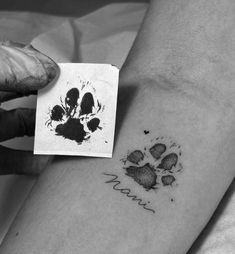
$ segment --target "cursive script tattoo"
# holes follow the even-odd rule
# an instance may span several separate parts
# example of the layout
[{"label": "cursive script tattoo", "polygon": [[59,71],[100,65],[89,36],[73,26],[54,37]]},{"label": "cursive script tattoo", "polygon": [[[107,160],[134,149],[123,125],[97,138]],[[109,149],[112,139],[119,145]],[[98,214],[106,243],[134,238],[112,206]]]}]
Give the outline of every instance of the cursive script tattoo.
[{"label": "cursive script tattoo", "polygon": [[131,200],[137,202],[138,205],[144,209],[150,212],[155,213],[155,210],[149,207],[150,201],[145,202],[140,198],[135,195],[131,194],[131,190],[128,188],[121,188],[120,186],[121,182],[118,180],[118,176],[114,174],[104,173],[103,173],[104,175],[112,177],[112,178],[104,183],[113,184],[113,190],[118,191],[127,196],[127,197],[133,199]]}]

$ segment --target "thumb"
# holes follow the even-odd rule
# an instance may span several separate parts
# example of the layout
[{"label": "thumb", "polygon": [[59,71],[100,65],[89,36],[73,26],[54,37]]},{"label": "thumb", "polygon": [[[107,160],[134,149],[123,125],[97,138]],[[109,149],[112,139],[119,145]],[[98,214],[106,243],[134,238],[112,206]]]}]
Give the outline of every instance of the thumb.
[{"label": "thumb", "polygon": [[8,42],[0,42],[0,90],[5,91],[17,92],[22,93],[26,93],[40,89],[47,85],[56,78],[59,73],[59,67],[54,61],[31,46],[23,46],[19,44]]}]

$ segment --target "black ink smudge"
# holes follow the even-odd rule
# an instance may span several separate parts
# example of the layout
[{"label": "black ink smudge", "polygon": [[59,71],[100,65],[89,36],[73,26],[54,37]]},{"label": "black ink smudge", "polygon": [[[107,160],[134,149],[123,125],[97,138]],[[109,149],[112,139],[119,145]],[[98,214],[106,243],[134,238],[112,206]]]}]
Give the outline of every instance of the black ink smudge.
[{"label": "black ink smudge", "polygon": [[86,132],[84,131],[84,127],[81,123],[79,119],[71,118],[69,118],[67,122],[64,124],[60,124],[56,127],[55,132],[56,130],[57,135],[63,136],[63,137],[68,139],[78,141],[76,142],[80,143],[85,140]]},{"label": "black ink smudge", "polygon": [[68,106],[73,107],[77,105],[77,101],[79,97],[79,90],[77,88],[73,88],[69,90],[66,94],[65,102]]},{"label": "black ink smudge", "polygon": [[147,203],[142,200],[142,199],[137,197],[136,195],[132,195],[131,192],[132,191],[128,188],[122,188],[118,187],[122,183],[118,180],[118,176],[113,174],[103,173],[103,174],[107,176],[111,176],[112,178],[112,179],[105,182],[105,183],[109,183],[114,184],[113,186],[113,190],[119,191],[123,194],[132,199],[132,201],[136,201],[138,205],[144,209],[153,213],[156,211],[146,206],[151,203],[148,201]]},{"label": "black ink smudge", "polygon": [[80,116],[81,115],[92,113],[92,109],[94,106],[94,102],[93,95],[91,93],[87,93],[83,96],[81,104]]},{"label": "black ink smudge", "polygon": [[144,130],[144,134],[146,135],[150,133],[149,132],[148,130]]},{"label": "black ink smudge", "polygon": [[75,115],[77,104],[78,106],[77,100],[78,102],[79,94],[79,90],[77,88],[73,88],[69,90],[66,94],[65,101],[65,106],[68,117],[72,112],[74,110],[75,112],[74,113]]},{"label": "black ink smudge", "polygon": [[97,130],[98,127],[99,129],[100,119],[96,118],[94,118],[90,120],[87,124],[88,129],[93,132]]},{"label": "black ink smudge", "polygon": [[[89,92],[85,93],[81,101],[81,105],[78,104],[78,100],[80,95],[80,91],[76,87],[72,88],[66,93],[64,102],[60,96],[61,105],[55,105],[49,113],[51,117],[44,123],[47,127],[51,126],[54,130],[58,136],[62,136],[65,138],[77,141],[78,144],[81,144],[83,141],[88,139],[88,134],[90,134],[98,129],[103,129],[99,125],[101,121],[99,118],[95,117],[99,110],[104,109],[104,106],[97,100],[98,105],[95,109],[95,113],[93,113],[93,107],[95,107],[94,99],[93,94]],[[63,122],[60,124],[58,124],[55,128],[51,125],[53,121],[58,122]],[[79,108],[79,116],[76,115],[78,106]],[[65,123],[65,119],[67,119]]]},{"label": "black ink smudge", "polygon": [[144,154],[139,150],[135,150],[135,151],[131,153],[127,156],[127,160],[130,162],[137,164],[142,160],[143,160],[144,156]]},{"label": "black ink smudge", "polygon": [[146,189],[146,190],[155,189],[154,187],[156,184],[157,176],[153,167],[151,167],[149,163],[146,163],[143,167],[139,167],[131,166],[127,168],[126,169],[126,175],[132,177],[134,180],[135,181]]},{"label": "black ink smudge", "polygon": [[156,144],[149,149],[149,151],[153,157],[157,160],[160,159],[161,155],[166,151],[166,145],[165,145],[161,143],[158,143]]},{"label": "black ink smudge", "polygon": [[48,119],[45,123],[45,124],[47,127],[52,126],[52,121],[62,121],[63,117],[65,114],[65,110],[59,105],[55,105],[50,112],[50,119]]},{"label": "black ink smudge", "polygon": [[63,117],[63,116],[65,113],[64,109],[59,105],[56,105],[52,108],[50,116],[51,120],[56,121],[61,121]]},{"label": "black ink smudge", "polygon": [[160,164],[159,163],[158,168],[166,170],[168,170],[168,171],[172,169],[173,166],[176,166],[178,159],[178,158],[177,154],[173,153],[169,153],[171,154],[166,155],[162,160]]},{"label": "black ink smudge", "polygon": [[167,176],[163,176],[162,175],[161,180],[164,186],[172,185],[172,183],[176,180],[174,176],[170,175],[165,175]]}]

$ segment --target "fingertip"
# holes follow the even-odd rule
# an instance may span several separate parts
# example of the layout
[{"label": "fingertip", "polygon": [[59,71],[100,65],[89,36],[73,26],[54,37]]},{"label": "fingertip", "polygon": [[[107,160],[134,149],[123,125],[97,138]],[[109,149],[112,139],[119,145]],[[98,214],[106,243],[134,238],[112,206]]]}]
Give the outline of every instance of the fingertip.
[{"label": "fingertip", "polygon": [[0,63],[2,74],[1,72],[0,82],[1,90],[10,92],[21,93],[29,93],[33,91],[38,90],[46,86],[56,79],[59,75],[60,71],[59,66],[49,57],[36,49],[31,45],[24,45],[16,43],[9,41],[0,41],[0,47],[3,55],[8,61],[4,61],[3,56]]}]

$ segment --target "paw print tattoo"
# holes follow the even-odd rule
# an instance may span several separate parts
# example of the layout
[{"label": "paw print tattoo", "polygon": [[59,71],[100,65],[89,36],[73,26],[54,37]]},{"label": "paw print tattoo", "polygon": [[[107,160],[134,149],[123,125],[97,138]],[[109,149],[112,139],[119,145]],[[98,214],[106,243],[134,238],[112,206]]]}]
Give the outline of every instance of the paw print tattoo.
[{"label": "paw print tattoo", "polygon": [[80,144],[84,141],[88,140],[94,132],[98,130],[102,130],[100,117],[98,116],[104,109],[100,102],[95,98],[95,89],[93,89],[93,92],[87,92],[83,93],[83,86],[80,92],[78,88],[72,88],[66,92],[64,101],[60,96],[60,104],[55,105],[52,109],[49,109],[49,118],[45,124],[50,130],[55,132],[56,135],[75,141]]},{"label": "paw print tattoo", "polygon": [[[142,149],[136,149],[127,153],[127,155],[120,161],[124,164],[122,167],[125,171],[125,175],[131,178],[135,182],[141,186],[147,191],[155,190],[161,188],[177,186],[177,181],[178,175],[183,169],[181,161],[182,152],[181,151],[181,147],[174,142],[170,138],[164,137],[160,137],[155,139],[151,140],[150,144]],[[136,194],[136,191],[131,189],[127,183],[123,183],[118,175],[111,173],[103,173],[105,176],[111,178],[104,182],[112,185],[114,190],[126,196],[140,207],[149,212],[154,213],[156,210],[154,206],[152,205],[151,200],[146,200],[146,197]],[[151,131],[145,130],[143,134],[148,135]],[[170,201],[173,202],[176,200],[171,196]]]},{"label": "paw print tattoo", "polygon": [[151,141],[151,145],[141,150],[136,150],[129,152],[127,156],[123,159],[125,174],[130,177],[147,191],[160,188],[160,187],[173,186],[177,186],[177,177],[178,173],[182,171],[183,167],[182,168],[181,157],[182,153],[179,145],[167,138],[162,137]]}]

